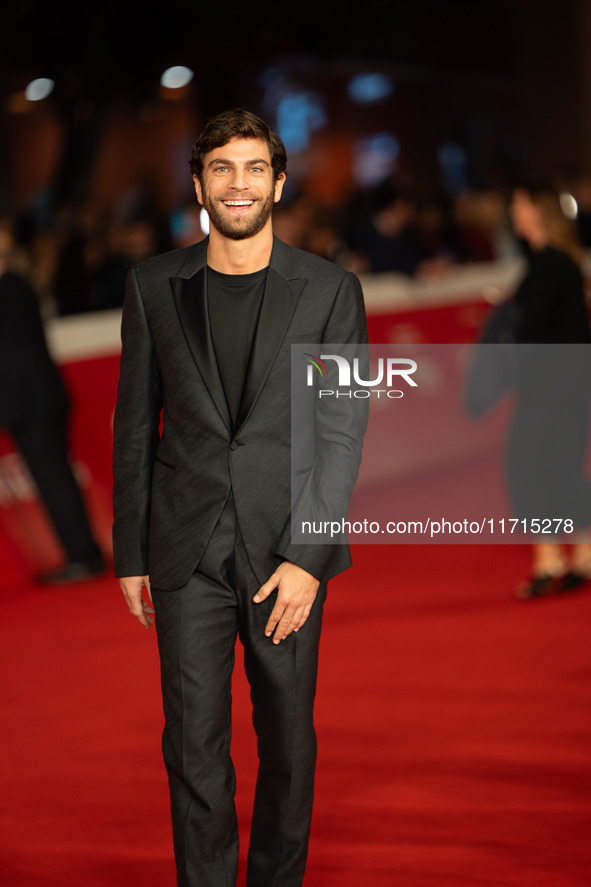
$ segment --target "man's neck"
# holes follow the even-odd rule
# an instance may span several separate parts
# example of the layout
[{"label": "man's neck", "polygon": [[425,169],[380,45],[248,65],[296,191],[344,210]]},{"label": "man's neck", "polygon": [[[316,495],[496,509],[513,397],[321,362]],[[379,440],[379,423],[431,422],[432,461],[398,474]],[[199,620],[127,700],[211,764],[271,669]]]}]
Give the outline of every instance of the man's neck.
[{"label": "man's neck", "polygon": [[233,240],[222,235],[215,229],[211,227],[207,251],[207,264],[215,270],[227,274],[245,274],[252,273],[267,267],[269,263],[273,244],[273,234],[270,224],[255,236],[242,240]]}]

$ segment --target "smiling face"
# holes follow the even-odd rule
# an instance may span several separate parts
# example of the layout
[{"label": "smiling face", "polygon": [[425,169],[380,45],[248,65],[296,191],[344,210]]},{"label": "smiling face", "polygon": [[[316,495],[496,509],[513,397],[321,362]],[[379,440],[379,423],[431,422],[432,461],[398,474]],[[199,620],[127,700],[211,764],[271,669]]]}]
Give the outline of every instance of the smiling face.
[{"label": "smiling face", "polygon": [[226,144],[209,152],[204,156],[202,177],[193,176],[197,198],[207,211],[212,225],[223,236],[233,240],[252,238],[270,224],[273,204],[280,200],[286,173],[280,173],[274,182],[268,143],[258,139],[233,138]]}]

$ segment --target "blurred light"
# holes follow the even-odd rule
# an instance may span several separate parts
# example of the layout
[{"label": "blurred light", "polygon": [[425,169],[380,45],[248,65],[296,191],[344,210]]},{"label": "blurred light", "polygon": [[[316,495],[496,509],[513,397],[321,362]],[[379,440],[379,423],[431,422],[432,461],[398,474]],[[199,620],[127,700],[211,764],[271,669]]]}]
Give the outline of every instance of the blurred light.
[{"label": "blurred light", "polygon": [[55,83],[52,79],[46,78],[38,78],[31,81],[27,86],[25,90],[25,98],[29,101],[40,101],[48,97],[54,89]]},{"label": "blurred light", "polygon": [[166,88],[173,89],[181,88],[185,86],[192,80],[194,73],[191,69],[185,66],[172,66],[164,71],[160,80],[160,85]]},{"label": "blurred light", "polygon": [[391,94],[394,90],[394,85],[391,78],[387,75],[382,73],[365,73],[353,77],[349,82],[347,89],[350,98],[360,103],[370,103],[379,101]]},{"label": "blurred light", "polygon": [[358,141],[355,146],[354,175],[356,182],[363,186],[374,186],[385,180],[393,171],[400,149],[399,143],[395,136],[387,132],[382,132]]},{"label": "blurred light", "polygon": [[277,108],[277,130],[287,150],[296,153],[303,151],[309,144],[311,132],[320,128],[326,123],[326,116],[319,98],[309,91],[285,95],[280,99]]},{"label": "blurred light", "polygon": [[440,146],[438,153],[438,159],[441,167],[443,184],[445,188],[448,192],[455,193],[465,190],[468,186],[467,176],[466,172],[467,160],[466,152],[461,145],[455,142],[447,142]]},{"label": "blurred light", "polygon": [[464,166],[466,162],[466,155],[464,150],[459,144],[452,142],[447,142],[441,146],[438,152],[439,163],[443,166],[455,166],[457,167]]},{"label": "blurred light", "polygon": [[187,224],[187,213],[185,209],[175,209],[171,211],[169,222],[169,231],[173,239],[183,236],[186,230]]},{"label": "blurred light", "polygon": [[560,205],[563,213],[569,219],[574,221],[578,215],[578,205],[573,195],[567,192],[563,192],[559,196]]},{"label": "blurred light", "polygon": [[209,234],[210,223],[209,220],[209,216],[206,210],[202,207],[200,212],[199,219],[201,229],[204,234],[207,235]]}]

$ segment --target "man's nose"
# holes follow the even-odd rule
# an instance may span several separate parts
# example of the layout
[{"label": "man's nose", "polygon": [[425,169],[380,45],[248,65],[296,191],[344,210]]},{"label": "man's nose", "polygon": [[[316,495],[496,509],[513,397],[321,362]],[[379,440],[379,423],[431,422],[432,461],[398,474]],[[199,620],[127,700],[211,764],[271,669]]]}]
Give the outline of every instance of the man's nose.
[{"label": "man's nose", "polygon": [[240,170],[234,170],[230,183],[230,187],[234,190],[242,190],[247,189],[248,185],[246,181],[246,177],[244,171]]}]

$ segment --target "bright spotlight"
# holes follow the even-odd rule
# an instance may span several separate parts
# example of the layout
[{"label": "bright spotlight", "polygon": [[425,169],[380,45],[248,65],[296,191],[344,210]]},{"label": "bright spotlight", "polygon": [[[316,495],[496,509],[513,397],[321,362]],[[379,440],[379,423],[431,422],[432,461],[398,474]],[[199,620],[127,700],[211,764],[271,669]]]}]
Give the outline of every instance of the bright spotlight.
[{"label": "bright spotlight", "polygon": [[209,216],[205,208],[201,208],[199,218],[200,226],[202,231],[205,235],[209,235],[209,228],[210,224],[209,220]]},{"label": "bright spotlight", "polygon": [[567,218],[571,220],[576,220],[578,213],[578,205],[573,195],[567,192],[564,192],[559,195],[559,199],[562,211]]},{"label": "bright spotlight", "polygon": [[52,92],[55,84],[53,80],[48,78],[38,78],[31,81],[27,86],[25,90],[25,98],[29,101],[40,101],[49,96]]},{"label": "bright spotlight", "polygon": [[191,69],[185,66],[172,66],[165,70],[162,75],[160,81],[161,86],[171,89],[177,89],[185,86],[192,80],[194,73]]}]

